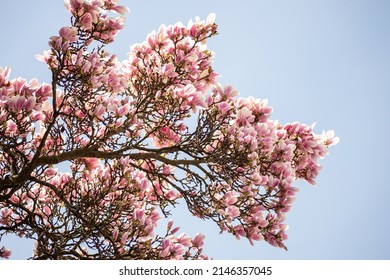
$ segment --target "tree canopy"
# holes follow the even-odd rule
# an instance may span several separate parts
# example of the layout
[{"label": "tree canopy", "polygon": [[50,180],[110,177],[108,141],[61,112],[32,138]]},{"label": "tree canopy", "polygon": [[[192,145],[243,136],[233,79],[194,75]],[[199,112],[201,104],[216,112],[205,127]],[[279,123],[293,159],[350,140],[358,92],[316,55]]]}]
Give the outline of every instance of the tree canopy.
[{"label": "tree canopy", "polygon": [[[270,118],[272,109],[266,100],[240,97],[238,91],[230,85],[224,86],[218,83],[218,75],[213,68],[213,52],[207,48],[206,41],[218,33],[213,13],[205,20],[196,19],[186,24],[162,25],[159,30],[148,35],[145,41],[131,47],[127,60],[121,61],[104,49],[123,27],[126,8],[117,4],[115,0],[70,0],[65,3],[71,15],[70,25],[60,28],[58,34],[50,38],[49,49],[37,58],[47,64],[52,76],[51,83],[40,83],[35,79],[28,81],[22,78],[10,79],[10,68],[0,68],[0,241],[6,234],[16,234],[22,237],[35,240],[34,259],[208,259],[203,251],[204,235],[199,233],[192,238],[185,233],[177,234],[180,229],[171,221],[163,226],[165,234],[156,234],[157,224],[161,217],[170,215],[170,210],[178,203],[186,203],[189,214],[216,224],[222,232],[227,232],[238,238],[246,238],[251,243],[264,240],[274,246],[285,248],[286,230],[285,215],[290,210],[297,190],[294,186],[295,181],[304,180],[312,184],[321,169],[318,161],[328,153],[328,147],[338,142],[332,130],[317,135],[311,126],[298,123],[280,124]],[[3,246],[0,250],[0,257],[8,258],[12,252]]]}]

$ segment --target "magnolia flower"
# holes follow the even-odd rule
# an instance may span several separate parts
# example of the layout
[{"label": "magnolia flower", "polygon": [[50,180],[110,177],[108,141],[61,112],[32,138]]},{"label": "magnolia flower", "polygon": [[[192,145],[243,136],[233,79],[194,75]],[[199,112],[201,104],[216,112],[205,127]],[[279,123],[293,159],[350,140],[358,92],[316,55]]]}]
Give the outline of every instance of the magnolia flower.
[{"label": "magnolia flower", "polygon": [[78,32],[76,27],[62,27],[59,31],[59,35],[66,41],[73,42],[77,41],[78,37],[77,34]]},{"label": "magnolia flower", "polygon": [[0,258],[4,258],[9,259],[9,258],[11,255],[11,250],[6,249],[4,246],[1,248],[0,249]]},{"label": "magnolia flower", "polygon": [[184,246],[189,247],[192,245],[192,241],[191,237],[190,237],[185,233],[180,234],[177,238],[177,242],[178,242]]},{"label": "magnolia flower", "polygon": [[247,107],[243,107],[238,111],[237,116],[236,122],[241,125],[243,126],[247,125],[252,122],[253,122],[254,118],[254,117]]},{"label": "magnolia flower", "polygon": [[0,87],[1,87],[8,83],[8,81],[11,70],[9,67],[5,67],[4,70],[1,66],[0,68]]},{"label": "magnolia flower", "polygon": [[193,246],[199,248],[203,247],[204,243],[205,236],[203,234],[197,233],[193,239],[192,242]]},{"label": "magnolia flower", "polygon": [[324,143],[325,145],[329,146],[336,145],[340,140],[340,138],[339,137],[335,137],[335,134],[333,130],[330,130],[322,132],[321,139]]},{"label": "magnolia flower", "polygon": [[43,211],[43,212],[46,216],[50,216],[52,212],[51,213],[51,209],[47,206],[44,206]]},{"label": "magnolia flower", "polygon": [[25,107],[26,102],[26,98],[23,96],[12,96],[8,101],[8,105],[9,109],[14,111],[16,112],[21,111],[23,107]]},{"label": "magnolia flower", "polygon": [[85,13],[79,20],[79,22],[84,29],[89,30],[93,28],[93,18],[91,14],[89,13]]},{"label": "magnolia flower", "polygon": [[238,199],[237,196],[237,195],[235,191],[231,191],[227,192],[224,196],[226,206],[227,205],[231,205],[236,203]]},{"label": "magnolia flower", "polygon": [[223,90],[220,89],[219,91],[221,95],[224,99],[229,100],[238,95],[240,93],[230,85],[226,85]]},{"label": "magnolia flower", "polygon": [[216,15],[215,13],[210,13],[207,18],[206,21],[206,25],[211,25],[215,23]]},{"label": "magnolia flower", "polygon": [[118,5],[119,6],[115,6],[110,9],[122,15],[124,15],[130,11],[127,7]]}]

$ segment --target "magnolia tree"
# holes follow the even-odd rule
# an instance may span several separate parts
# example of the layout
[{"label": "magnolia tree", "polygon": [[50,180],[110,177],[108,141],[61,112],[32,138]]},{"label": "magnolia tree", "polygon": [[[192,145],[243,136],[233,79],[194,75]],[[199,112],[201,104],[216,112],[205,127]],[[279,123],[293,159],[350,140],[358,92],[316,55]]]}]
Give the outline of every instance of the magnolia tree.
[{"label": "magnolia tree", "polygon": [[[0,68],[0,240],[10,233],[35,241],[33,259],[207,259],[203,252],[204,236],[200,233],[192,237],[182,232],[170,221],[157,228],[157,224],[161,217],[170,215],[170,209],[180,202],[184,203],[191,215],[214,222],[222,232],[228,232],[238,239],[245,238],[251,242],[264,240],[274,246],[285,248],[286,232],[285,215],[290,209],[297,191],[292,183],[301,179],[313,184],[321,166],[317,162],[337,140],[331,131],[317,135],[312,131],[313,127],[298,123],[282,125],[269,119],[272,110],[265,100],[238,97],[238,91],[230,86],[221,86],[217,81],[218,75],[212,67],[213,54],[206,46],[206,40],[218,33],[212,14],[204,22],[197,18],[186,26],[180,23],[160,27],[159,31],[149,34],[145,42],[132,46],[127,60],[122,62],[104,50],[123,26],[127,8],[117,5],[116,0],[71,0],[65,3],[71,15],[71,24],[60,29],[58,35],[50,38],[48,51],[37,57],[46,64],[53,77],[50,84],[19,78],[9,80],[10,68]],[[8,258],[12,251],[0,244],[0,257]]]}]

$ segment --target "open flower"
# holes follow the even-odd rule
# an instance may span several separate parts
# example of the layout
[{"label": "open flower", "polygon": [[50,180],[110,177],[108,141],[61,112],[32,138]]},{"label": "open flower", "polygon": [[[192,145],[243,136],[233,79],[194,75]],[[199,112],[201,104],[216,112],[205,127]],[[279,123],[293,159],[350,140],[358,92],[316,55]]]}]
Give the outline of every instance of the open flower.
[{"label": "open flower", "polygon": [[76,27],[62,27],[59,31],[59,33],[60,37],[64,39],[65,41],[69,41],[71,43],[77,41],[78,37],[77,34],[78,32]]}]

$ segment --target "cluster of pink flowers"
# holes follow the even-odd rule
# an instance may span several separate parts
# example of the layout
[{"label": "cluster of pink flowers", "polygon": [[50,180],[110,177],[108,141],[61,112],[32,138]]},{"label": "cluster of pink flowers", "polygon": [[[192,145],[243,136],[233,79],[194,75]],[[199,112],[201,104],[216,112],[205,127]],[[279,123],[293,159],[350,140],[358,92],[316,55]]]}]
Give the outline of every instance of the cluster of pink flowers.
[{"label": "cluster of pink flowers", "polygon": [[[33,258],[208,259],[203,253],[204,235],[199,233],[192,238],[185,233],[177,235],[179,227],[172,228],[173,222],[168,223],[165,235],[156,234],[161,215],[169,216],[169,208],[184,199],[190,212],[195,216],[215,222],[220,229],[240,238],[247,238],[252,245],[254,241],[264,240],[274,246],[285,248],[286,233],[285,214],[290,210],[297,190],[293,185],[299,178],[313,184],[321,168],[318,162],[338,140],[331,130],[318,135],[313,132],[313,126],[296,123],[282,125],[270,119],[272,110],[267,101],[253,98],[238,98],[239,92],[231,86],[222,86],[217,81],[218,75],[212,67],[213,54],[206,46],[207,39],[217,34],[216,16],[210,15],[204,22],[197,18],[186,26],[181,23],[162,27],[156,32],[149,34],[145,42],[132,46],[127,61],[122,62],[104,50],[104,45],[113,41],[118,31],[123,28],[123,16],[128,9],[113,0],[68,0],[65,5],[72,15],[71,26],[62,27],[49,41],[50,49],[37,58],[47,64],[53,75],[52,86],[35,80],[28,82],[20,78],[10,80],[10,68],[0,68],[0,141],[0,238],[9,232],[37,240]],[[11,252],[2,246],[0,256],[7,259]],[[57,165],[68,163],[68,172],[60,172]],[[190,127],[189,120],[197,120],[195,128]],[[91,48],[93,40],[99,46]],[[112,13],[121,15],[109,18]]]},{"label": "cluster of pink flowers", "polygon": [[[0,68],[0,123],[2,123],[1,140],[3,145],[10,145],[10,153],[8,154],[0,153],[0,159],[7,160],[4,162],[0,162],[0,177],[10,172],[10,164],[17,164],[18,159],[17,157],[18,151],[24,151],[27,158],[31,158],[33,154],[32,150],[36,148],[35,143],[26,139],[31,139],[37,136],[35,124],[47,120],[50,114],[50,110],[49,99],[52,95],[51,88],[47,83],[40,84],[35,78],[29,82],[20,78],[9,80],[10,68]],[[9,144],[18,142],[20,145],[12,145]]]},{"label": "cluster of pink flowers", "polygon": [[[216,109],[216,121],[222,122],[222,118],[227,120],[215,134],[214,141],[206,148],[206,152],[212,154],[221,153],[219,161],[223,162],[226,155],[222,155],[222,148],[229,158],[228,164],[235,163],[232,167],[236,171],[237,181],[230,179],[232,175],[231,170],[225,166],[216,170],[227,181],[223,184],[214,183],[210,189],[213,193],[212,199],[213,210],[208,209],[199,215],[210,215],[214,211],[220,215],[216,218],[221,230],[230,232],[238,238],[246,237],[252,245],[254,240],[265,240],[274,246],[285,248],[284,242],[287,238],[286,231],[288,227],[285,223],[285,215],[291,208],[297,189],[292,185],[296,180],[303,179],[313,185],[321,167],[317,161],[326,155],[329,146],[337,144],[338,139],[331,130],[320,135],[315,134],[310,126],[298,123],[282,125],[269,119],[272,110],[267,101],[251,98],[233,98],[239,93],[230,86],[223,88],[218,84],[213,90],[211,108]],[[233,155],[235,159],[231,159],[229,155]]]},{"label": "cluster of pink flowers", "polygon": [[161,26],[159,30],[150,34],[145,42],[132,46],[129,56],[127,71],[135,87],[142,83],[147,84],[153,82],[161,83],[156,98],[162,98],[166,93],[182,102],[182,107],[205,105],[202,96],[210,87],[218,76],[211,68],[212,63],[213,53],[209,51],[203,42],[208,38],[216,34],[216,30],[217,26],[211,17],[206,23],[197,19],[195,23],[189,22],[187,27],[180,23],[168,26]]},{"label": "cluster of pink flowers", "polygon": [[196,254],[198,259],[208,259],[208,257],[202,254],[201,254],[204,243],[205,235],[198,233],[192,238],[185,233],[182,233],[176,237],[174,234],[179,231],[180,227],[176,227],[172,229],[173,222],[172,220],[168,222],[167,228],[169,233],[167,237],[162,240],[160,250],[160,257],[167,259],[174,259],[179,260],[187,258],[192,254]]},{"label": "cluster of pink flowers", "polygon": [[212,66],[213,53],[207,49],[205,43],[206,39],[216,34],[217,26],[212,15],[205,22],[197,18],[195,22],[190,21],[186,27],[181,23],[168,26],[161,26],[159,30],[148,35],[146,42],[132,46],[129,55],[129,60],[125,62],[123,68],[130,82],[130,91],[134,94],[134,98],[138,98],[142,95],[148,97],[147,106],[144,113],[155,116],[150,123],[150,127],[145,127],[147,133],[155,131],[157,127],[163,127],[152,134],[155,143],[160,147],[168,146],[173,143],[177,143],[185,131],[186,124],[182,120],[188,118],[191,111],[195,112],[198,108],[207,108],[207,93],[219,75],[213,71]]},{"label": "cluster of pink flowers", "polygon": [[[125,6],[116,5],[118,1],[112,0],[70,0],[66,2],[66,8],[70,11],[74,18],[74,26],[64,30],[62,28],[60,31],[60,37],[66,40],[67,37],[73,40],[77,40],[77,34],[85,36],[89,39],[93,39],[107,43],[112,42],[117,33],[123,28],[124,22],[123,16],[128,10]],[[119,13],[121,16],[115,18],[107,16],[107,12],[111,12]],[[66,36],[61,36],[61,31],[62,30]],[[76,28],[78,28],[80,32],[75,32]]]}]

